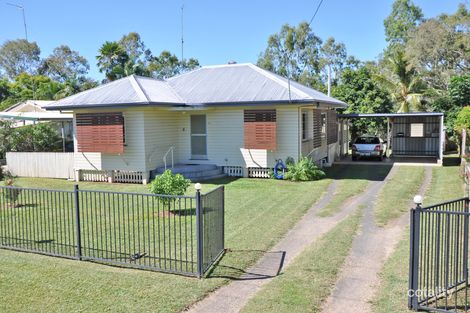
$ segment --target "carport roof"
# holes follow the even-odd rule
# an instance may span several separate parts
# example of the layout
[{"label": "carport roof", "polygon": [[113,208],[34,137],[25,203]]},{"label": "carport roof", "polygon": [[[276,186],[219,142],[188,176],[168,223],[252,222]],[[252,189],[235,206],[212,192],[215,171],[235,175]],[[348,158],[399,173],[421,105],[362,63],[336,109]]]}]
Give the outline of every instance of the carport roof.
[{"label": "carport roof", "polygon": [[391,117],[404,117],[425,116],[443,116],[444,114],[445,113],[437,112],[413,112],[411,113],[364,113],[342,114],[338,114],[338,118],[365,118],[382,117],[386,118]]}]

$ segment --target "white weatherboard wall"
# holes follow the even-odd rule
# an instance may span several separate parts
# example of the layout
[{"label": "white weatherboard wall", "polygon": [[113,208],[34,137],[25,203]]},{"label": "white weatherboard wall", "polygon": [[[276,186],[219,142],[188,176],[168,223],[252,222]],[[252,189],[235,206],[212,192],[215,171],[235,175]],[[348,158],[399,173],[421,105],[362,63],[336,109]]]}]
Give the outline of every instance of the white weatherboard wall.
[{"label": "white weatherboard wall", "polygon": [[[144,140],[145,144],[143,148],[145,152],[146,171],[150,171],[156,168],[164,165],[163,156],[169,151],[170,147],[173,147],[174,164],[179,163],[180,159],[179,157],[180,149],[178,145],[178,139],[182,130],[179,126],[183,115],[183,113],[161,109],[149,109],[144,111],[144,125],[145,133]],[[171,155],[169,152],[166,158],[167,162],[167,166],[171,166]]]},{"label": "white weatherboard wall", "polygon": [[[148,172],[163,165],[163,157],[170,147],[174,146],[174,163],[205,164],[215,164],[219,166],[260,167],[274,167],[276,158],[284,160],[288,157],[299,158],[301,145],[301,112],[298,106],[279,105],[271,107],[277,109],[277,149],[273,151],[258,149],[244,149],[244,109],[262,109],[267,107],[221,107],[186,110],[177,110],[165,108],[148,108],[84,110],[77,111],[76,113],[111,112],[123,112],[125,123],[126,146],[122,155],[115,154],[85,153],[75,152],[74,169],[107,170],[123,170]],[[191,160],[190,127],[190,118],[191,114],[205,114],[207,126],[207,160]],[[326,144],[311,156],[316,160],[326,157],[328,153],[328,148]],[[312,115],[309,111],[309,130],[311,127]],[[169,165],[172,159],[168,156],[167,160]]]},{"label": "white weatherboard wall", "polygon": [[73,169],[74,165],[74,153],[70,152],[7,152],[6,155],[7,166],[9,171],[14,175],[22,177],[32,177],[55,178],[74,178],[74,173]]},{"label": "white weatherboard wall", "polygon": [[[277,114],[277,149],[273,151],[258,149],[244,149],[244,109],[261,109],[267,107],[241,107],[213,108],[205,110],[189,111],[181,115],[179,127],[178,155],[181,162],[189,163],[214,164],[221,166],[264,167],[271,167],[275,165],[275,160],[280,158],[284,159],[290,156],[297,160],[299,147],[298,134],[298,107],[276,106]],[[190,148],[190,114],[206,114],[207,130],[207,160],[192,160]]]},{"label": "white weatherboard wall", "polygon": [[[74,166],[76,170],[80,169],[99,170],[117,170],[146,171],[144,144],[145,146],[144,125],[144,112],[133,110],[102,109],[98,110],[81,110],[74,113],[120,112],[122,112],[124,117],[125,137],[125,146],[123,154],[89,153],[76,152]],[[77,151],[76,130],[76,121],[74,117],[74,139],[75,151]]]}]

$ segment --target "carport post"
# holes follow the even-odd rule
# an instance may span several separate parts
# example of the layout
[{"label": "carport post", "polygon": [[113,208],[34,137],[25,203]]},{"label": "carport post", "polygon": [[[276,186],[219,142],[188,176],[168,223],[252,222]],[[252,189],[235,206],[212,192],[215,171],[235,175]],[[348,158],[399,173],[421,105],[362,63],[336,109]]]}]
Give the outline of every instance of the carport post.
[{"label": "carport post", "polygon": [[386,153],[385,152],[386,157],[390,156],[388,154],[389,148],[391,144],[390,126],[390,119],[391,118],[387,117],[387,138]]},{"label": "carport post", "polygon": [[444,115],[443,115],[441,116],[440,117],[440,138],[439,143],[440,141],[439,152],[439,163],[442,164],[443,160],[443,151],[445,142],[444,125]]}]

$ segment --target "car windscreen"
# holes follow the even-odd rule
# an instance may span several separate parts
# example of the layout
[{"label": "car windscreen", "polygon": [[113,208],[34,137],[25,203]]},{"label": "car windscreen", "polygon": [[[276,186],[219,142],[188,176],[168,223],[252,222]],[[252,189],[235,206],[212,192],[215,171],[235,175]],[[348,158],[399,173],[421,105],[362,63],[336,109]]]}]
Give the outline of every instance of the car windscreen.
[{"label": "car windscreen", "polygon": [[380,144],[380,142],[379,138],[375,137],[361,137],[357,139],[355,143],[358,144]]}]

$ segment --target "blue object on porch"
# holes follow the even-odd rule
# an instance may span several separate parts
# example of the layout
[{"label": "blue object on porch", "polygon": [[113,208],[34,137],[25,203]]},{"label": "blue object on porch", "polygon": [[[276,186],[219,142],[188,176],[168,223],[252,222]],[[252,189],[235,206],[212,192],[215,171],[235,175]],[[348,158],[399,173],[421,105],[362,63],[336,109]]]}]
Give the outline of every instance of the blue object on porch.
[{"label": "blue object on porch", "polygon": [[274,174],[275,178],[279,179],[283,179],[284,177],[285,165],[282,160],[283,159],[279,159],[276,164],[274,168]]}]

